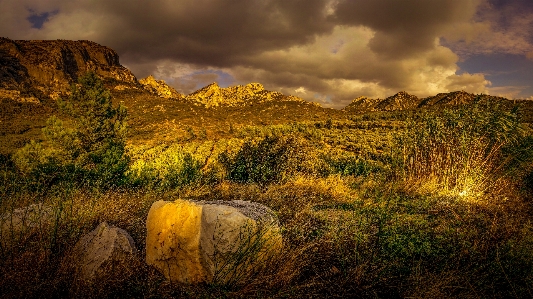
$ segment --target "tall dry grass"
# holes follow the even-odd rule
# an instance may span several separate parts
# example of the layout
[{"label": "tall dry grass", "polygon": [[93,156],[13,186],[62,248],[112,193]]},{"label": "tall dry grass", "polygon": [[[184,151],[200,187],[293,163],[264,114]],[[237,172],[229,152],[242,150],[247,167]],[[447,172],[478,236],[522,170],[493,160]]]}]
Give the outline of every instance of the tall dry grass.
[{"label": "tall dry grass", "polygon": [[396,135],[395,141],[396,145],[395,153],[396,171],[411,189],[417,189],[422,192],[431,192],[443,195],[447,194],[471,197],[480,196],[489,191],[493,193],[498,191],[493,189],[504,189],[509,187],[507,179],[511,169],[509,167],[516,158],[508,149],[518,146],[526,131],[520,123],[516,112],[503,110],[497,107],[479,107],[477,103],[469,106],[425,114],[418,119],[413,118],[409,120],[404,131]]}]

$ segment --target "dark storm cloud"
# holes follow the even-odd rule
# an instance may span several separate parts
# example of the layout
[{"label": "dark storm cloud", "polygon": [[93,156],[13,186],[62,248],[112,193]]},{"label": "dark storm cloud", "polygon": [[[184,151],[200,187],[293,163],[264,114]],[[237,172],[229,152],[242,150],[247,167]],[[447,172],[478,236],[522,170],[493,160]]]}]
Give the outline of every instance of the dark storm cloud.
[{"label": "dark storm cloud", "polygon": [[324,10],[327,0],[310,0],[288,1],[281,0],[265,1],[236,0],[232,1],[214,0],[152,1],[147,5],[132,5],[132,1],[127,1],[99,1],[105,13],[116,18],[115,25],[102,32],[100,39],[126,55],[137,58],[149,56],[152,60],[163,59],[171,59],[186,63],[193,63],[198,65],[223,67],[238,64],[241,57],[253,55],[268,50],[284,48],[309,42],[316,35],[330,32],[335,24],[328,22]]},{"label": "dark storm cloud", "polygon": [[[483,92],[490,83],[481,74],[457,73],[459,57],[456,53],[470,53],[472,45],[484,51],[493,50],[492,46],[479,47],[476,43],[519,49],[523,52],[528,49],[522,33],[508,37],[505,43],[499,43],[495,37],[488,40],[481,37],[492,36],[493,7],[503,4],[496,0],[396,0],[158,0],[151,1],[131,0],[0,0],[0,35],[16,39],[88,39],[113,48],[119,53],[122,62],[140,78],[151,74],[170,83],[182,92],[187,93],[210,80],[222,81],[226,84],[243,84],[254,81],[263,83],[266,88],[297,94],[307,99],[331,99],[337,106],[360,95],[385,96],[403,90],[422,96],[446,91],[450,88],[461,88],[471,92]],[[58,11],[44,20],[41,29],[33,28],[29,20],[31,10],[34,15]],[[518,28],[521,23],[515,20],[508,28]]]},{"label": "dark storm cloud", "polygon": [[440,36],[450,25],[468,19],[475,9],[478,1],[450,0],[438,0],[434,1],[420,0],[363,0],[357,1],[343,0],[337,7],[336,15],[339,21],[344,24],[367,26],[376,30],[376,34],[370,43],[371,49],[380,54],[390,57],[407,57],[433,48],[436,37]]}]

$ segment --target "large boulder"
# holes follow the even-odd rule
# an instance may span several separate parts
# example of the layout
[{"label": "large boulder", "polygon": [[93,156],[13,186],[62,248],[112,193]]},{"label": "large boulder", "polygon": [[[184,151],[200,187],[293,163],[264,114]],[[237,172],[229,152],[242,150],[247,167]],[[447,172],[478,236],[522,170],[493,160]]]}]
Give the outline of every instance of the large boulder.
[{"label": "large boulder", "polygon": [[112,275],[117,272],[129,268],[128,264],[134,259],[137,252],[134,242],[130,235],[124,230],[117,227],[108,225],[106,222],[103,222],[92,231],[84,236],[76,243],[71,260],[74,265],[81,280],[89,282],[93,281],[97,278]]},{"label": "large boulder", "polygon": [[271,210],[261,204],[237,200],[233,201],[207,201],[193,202],[182,200],[177,200],[173,202],[161,201],[155,202],[150,209],[147,220],[146,255],[146,262],[160,270],[169,280],[186,283],[213,282],[227,283],[240,281],[243,277],[263,266],[268,259],[281,250],[282,246],[282,239],[277,218]]}]

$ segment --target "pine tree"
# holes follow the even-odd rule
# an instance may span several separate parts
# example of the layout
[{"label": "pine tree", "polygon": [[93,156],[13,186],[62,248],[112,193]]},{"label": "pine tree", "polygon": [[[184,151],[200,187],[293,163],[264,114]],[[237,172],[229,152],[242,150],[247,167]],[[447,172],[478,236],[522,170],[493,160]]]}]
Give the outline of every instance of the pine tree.
[{"label": "pine tree", "polygon": [[122,180],[129,161],[125,154],[126,124],[127,109],[121,104],[115,108],[112,104],[111,94],[105,87],[101,79],[94,72],[90,72],[78,79],[78,84],[72,86],[70,98],[58,100],[59,109],[73,118],[73,128],[66,128],[61,120],[53,117],[48,120],[47,127],[43,130],[46,138],[52,146],[61,149],[70,163],[74,165],[76,169],[81,170],[90,180],[96,180],[98,184],[111,185],[118,185]]}]

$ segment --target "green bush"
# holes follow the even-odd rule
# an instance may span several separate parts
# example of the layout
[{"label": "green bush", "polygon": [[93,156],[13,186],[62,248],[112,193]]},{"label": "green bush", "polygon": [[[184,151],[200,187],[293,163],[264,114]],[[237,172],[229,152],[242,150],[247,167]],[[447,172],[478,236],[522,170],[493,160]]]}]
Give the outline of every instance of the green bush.
[{"label": "green bush", "polygon": [[259,141],[249,140],[243,144],[242,148],[233,156],[225,152],[221,154],[218,159],[226,170],[227,178],[233,181],[243,183],[256,183],[263,186],[269,184],[283,182],[292,176],[299,172],[312,172],[305,141],[296,135],[280,136],[273,135],[264,138]]},{"label": "green bush", "polygon": [[370,173],[378,171],[379,167],[363,159],[354,156],[350,156],[334,157],[325,156],[323,158],[329,167],[329,172],[334,173],[338,173],[342,175],[364,176],[368,176]]},{"label": "green bush", "polygon": [[157,158],[153,159],[139,159],[133,162],[127,173],[128,181],[130,185],[159,189],[168,189],[186,186],[198,182],[202,176],[201,167],[201,163],[193,157],[191,153],[184,151],[179,146],[178,148],[170,147],[169,149],[157,153]]}]

